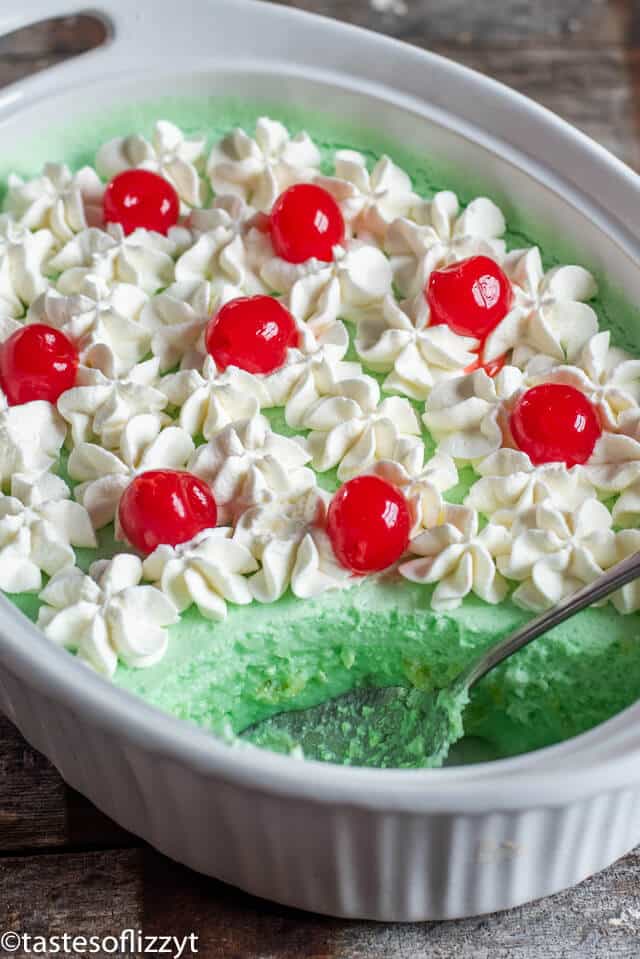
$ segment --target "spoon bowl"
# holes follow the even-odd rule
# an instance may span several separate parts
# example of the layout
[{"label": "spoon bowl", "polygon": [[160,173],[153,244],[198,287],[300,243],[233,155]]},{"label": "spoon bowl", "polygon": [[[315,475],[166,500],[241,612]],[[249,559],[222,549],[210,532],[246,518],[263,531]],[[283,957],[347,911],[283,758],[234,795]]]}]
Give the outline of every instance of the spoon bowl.
[{"label": "spoon bowl", "polygon": [[409,768],[441,765],[451,747],[463,734],[462,715],[469,695],[464,686],[458,696],[449,688],[427,693],[411,687],[392,686],[380,688],[359,688],[311,708],[280,713],[251,727],[243,733],[243,738],[256,745],[279,752],[292,753],[300,750],[305,758],[350,765],[384,768]]},{"label": "spoon bowl", "polygon": [[308,709],[282,712],[250,726],[242,734],[243,739],[257,746],[306,758],[347,765],[387,768],[425,768],[442,766],[452,746],[464,736],[463,716],[472,687],[491,670],[532,641],[588,606],[607,597],[640,575],[640,553],[636,553],[615,565],[588,585],[494,644],[475,659],[445,687],[426,691],[411,687],[358,688]]}]

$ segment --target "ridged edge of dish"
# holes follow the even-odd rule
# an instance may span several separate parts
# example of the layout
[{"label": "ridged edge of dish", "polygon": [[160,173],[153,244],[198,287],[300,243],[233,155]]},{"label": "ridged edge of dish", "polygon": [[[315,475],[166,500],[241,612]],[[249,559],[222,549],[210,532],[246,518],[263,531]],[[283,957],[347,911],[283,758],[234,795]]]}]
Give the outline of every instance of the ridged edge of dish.
[{"label": "ridged edge of dish", "polygon": [[640,833],[640,789],[603,790],[592,797],[562,806],[487,813],[425,815],[318,803],[306,798],[274,796],[256,788],[244,787],[192,768],[190,764],[164,758],[104,731],[63,704],[49,699],[6,671],[0,681],[0,706],[31,744],[47,756],[72,786],[91,799],[102,811],[168,856],[253,894],[307,910],[346,917],[394,921],[440,920],[481,914],[509,908],[568,887],[610,864],[634,845]]}]

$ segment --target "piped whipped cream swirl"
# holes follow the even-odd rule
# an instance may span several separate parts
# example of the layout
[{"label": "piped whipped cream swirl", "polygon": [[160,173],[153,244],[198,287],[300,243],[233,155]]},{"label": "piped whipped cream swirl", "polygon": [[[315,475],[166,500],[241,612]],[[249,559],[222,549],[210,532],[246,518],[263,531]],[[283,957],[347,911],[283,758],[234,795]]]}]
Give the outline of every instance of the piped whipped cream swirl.
[{"label": "piped whipped cream swirl", "polygon": [[547,500],[521,513],[512,527],[513,540],[509,554],[498,559],[498,565],[502,573],[509,578],[521,582],[512,597],[515,603],[527,609],[541,611],[551,607],[601,575],[603,571],[616,562],[617,554],[611,514],[598,499],[586,499],[576,510],[563,510]]},{"label": "piped whipped cream swirl", "polygon": [[512,283],[514,302],[509,312],[488,336],[484,348],[485,361],[491,361],[518,347],[525,345],[560,362],[573,362],[586,342],[598,331],[598,320],[594,309],[586,302],[597,295],[597,285],[592,275],[581,266],[558,266],[545,273],[539,249],[534,247],[526,250],[514,250],[507,254],[502,265]]},{"label": "piped whipped cream swirl", "polygon": [[49,280],[44,274],[45,265],[55,247],[55,237],[49,229],[43,229],[33,232],[18,223],[6,213],[0,216],[0,315],[17,318],[24,316],[25,307],[32,303],[49,285]]},{"label": "piped whipped cream swirl", "polygon": [[170,285],[174,280],[174,256],[180,247],[171,229],[166,237],[158,233],[138,228],[126,236],[119,223],[110,223],[103,229],[89,228],[75,235],[48,262],[48,270],[53,275],[60,274],[56,281],[56,288],[63,294],[70,295],[80,292],[86,277],[96,275],[108,284],[125,283],[135,285],[148,295]]},{"label": "piped whipped cream swirl", "polygon": [[484,254],[501,262],[505,253],[505,243],[501,238],[506,228],[502,212],[492,201],[484,197],[475,198],[461,213],[458,197],[452,191],[440,191],[432,199],[415,204],[410,218],[402,216],[392,222],[386,233],[384,248],[390,256],[395,284],[403,296],[410,297],[421,294],[432,271],[474,255]]},{"label": "piped whipped cream swirl", "polygon": [[[542,382],[560,383],[572,386],[584,393],[599,412],[601,422],[606,429],[614,431],[626,429],[631,417],[640,417],[640,360],[633,357],[625,351],[610,345],[610,331],[600,331],[587,341],[572,365],[566,364],[558,365],[553,358],[542,355],[533,356],[526,364],[525,371],[531,383]],[[516,349],[513,360],[518,360],[518,354],[524,352]]]},{"label": "piped whipped cream swirl", "polygon": [[26,322],[45,324],[62,331],[76,344],[81,362],[84,366],[97,369],[110,379],[126,375],[142,360],[149,350],[150,334],[137,320],[148,296],[133,283],[116,283],[111,285],[103,278],[94,274],[86,274],[78,285],[76,293],[67,296],[52,288],[43,293],[30,307]]},{"label": "piped whipped cream swirl", "polygon": [[104,186],[95,170],[86,165],[73,175],[66,164],[46,163],[40,176],[27,181],[14,174],[10,174],[7,183],[8,187],[4,207],[21,225],[32,231],[45,229],[51,232],[59,243],[65,243],[78,233],[91,226],[96,227],[102,225],[102,202]]},{"label": "piped whipped cream swirl", "polygon": [[140,325],[147,331],[153,355],[158,359],[161,372],[165,372],[179,364],[183,368],[201,368],[205,357],[204,332],[218,302],[218,297],[210,282],[204,281],[184,284],[175,283],[161,293],[151,298],[140,313]]},{"label": "piped whipped cream swirl", "polygon": [[400,217],[408,216],[414,206],[420,202],[420,198],[413,191],[410,177],[387,156],[380,157],[370,173],[367,168],[366,157],[354,150],[338,150],[334,158],[335,175],[330,177],[320,176],[314,181],[332,194],[340,206],[344,219],[355,236],[372,238],[379,243],[383,242],[390,223]]},{"label": "piped whipped cream swirl", "polygon": [[161,545],[144,560],[143,575],[145,579],[153,581],[180,613],[194,604],[204,618],[220,621],[226,618],[228,602],[238,605],[245,605],[251,602],[252,596],[245,576],[257,569],[257,564],[248,549],[231,538],[231,529],[219,528],[205,530],[192,540],[175,546]]},{"label": "piped whipped cream swirl", "polygon": [[242,198],[251,208],[268,213],[279,194],[295,183],[311,180],[319,173],[320,153],[308,135],[303,132],[291,137],[285,125],[262,116],[257,122],[253,138],[238,127],[213,148],[207,162],[207,173],[216,195],[230,194]]},{"label": "piped whipped cream swirl", "polygon": [[194,206],[203,206],[207,189],[199,174],[204,164],[205,137],[187,138],[177,126],[167,121],[157,121],[150,141],[138,134],[116,138],[102,145],[96,156],[96,169],[107,181],[127,169],[140,168],[157,173],[173,185],[179,196],[184,210]]},{"label": "piped whipped cream swirl", "polygon": [[504,600],[508,592],[508,584],[496,569],[496,560],[509,554],[511,546],[511,533],[504,527],[489,523],[480,531],[477,512],[463,506],[447,505],[442,523],[422,533],[410,542],[410,551],[418,556],[401,564],[400,573],[414,583],[437,584],[431,599],[432,608],[438,611],[446,611],[459,608],[463,598],[473,592],[487,603],[496,604]]},{"label": "piped whipped cream swirl", "polygon": [[0,489],[7,490],[15,474],[38,474],[49,470],[55,465],[66,435],[66,424],[54,406],[47,402],[39,400],[19,405],[6,407],[0,410]]},{"label": "piped whipped cream swirl", "polygon": [[79,368],[75,386],[58,397],[57,410],[70,425],[73,444],[98,440],[105,448],[114,449],[119,446],[123,430],[134,415],[147,412],[160,413],[167,404],[167,396],[153,385],[158,381],[159,364],[155,358],[133,366],[125,378],[111,380],[97,369]]},{"label": "piped whipped cream swirl", "polygon": [[442,494],[458,484],[458,473],[453,459],[446,454],[438,452],[420,468],[416,468],[411,472],[399,463],[391,460],[381,460],[372,467],[371,472],[401,490],[406,499],[412,519],[411,538],[415,538],[421,530],[430,528],[443,522],[447,507]]},{"label": "piped whipped cream swirl", "polygon": [[492,522],[511,527],[520,514],[545,501],[564,510],[573,511],[588,499],[595,496],[595,490],[583,468],[579,465],[568,469],[564,463],[552,463],[534,466],[527,454],[519,450],[502,448],[475,465],[475,470],[481,476],[471,487],[465,501],[466,505],[491,518]]},{"label": "piped whipped cream swirl", "polygon": [[317,337],[340,318],[357,321],[363,312],[381,303],[384,297],[391,293],[392,277],[389,261],[378,248],[370,244],[354,242],[346,249],[339,246],[334,247],[334,259],[330,264],[313,258],[301,264],[292,264],[274,255],[261,266],[261,277],[269,289],[281,294],[287,294],[286,304],[298,321],[307,325]]},{"label": "piped whipped cream swirl", "polygon": [[120,660],[129,666],[138,668],[152,666],[164,656],[168,643],[167,627],[178,621],[178,613],[169,598],[153,586],[140,584],[142,576],[142,561],[132,554],[119,554],[109,561],[100,560],[91,565],[88,576],[76,567],[65,569],[55,575],[40,594],[43,604],[38,615],[38,624],[51,641],[76,653],[80,659],[101,673],[112,677]]},{"label": "piped whipped cream swirl", "polygon": [[395,460],[413,469],[422,462],[424,451],[417,415],[408,400],[400,397],[387,397],[380,402],[380,391],[377,382],[371,377],[362,376],[356,379],[338,382],[329,394],[318,399],[307,411],[303,420],[304,427],[310,430],[307,440],[315,469],[324,472],[337,467],[338,478],[344,482],[363,472],[369,471],[378,460]]},{"label": "piped whipped cream swirl", "polygon": [[194,369],[186,370],[165,376],[159,385],[169,404],[180,408],[179,425],[192,436],[203,435],[207,441],[231,423],[252,418],[264,407],[271,405],[271,398],[263,378],[231,365],[225,371],[219,371],[212,357],[207,355],[201,373]]},{"label": "piped whipped cream swirl", "polygon": [[355,349],[368,367],[378,372],[388,372],[382,388],[388,392],[401,393],[417,400],[426,399],[434,385],[443,380],[462,375],[466,369],[477,362],[478,339],[457,335],[446,325],[429,326],[429,312],[425,298],[421,297],[398,304],[392,296],[386,295],[379,310],[370,310],[359,324]]},{"label": "piped whipped cream swirl", "polygon": [[254,230],[247,233],[243,224],[235,224],[226,209],[217,208],[207,211],[208,229],[198,237],[190,248],[184,251],[175,264],[175,279],[177,283],[194,285],[203,281],[210,282],[215,303],[218,307],[234,297],[269,292],[253,267],[259,266],[261,238],[254,235],[259,232]]},{"label": "piped whipped cream swirl", "polygon": [[350,573],[338,564],[324,528],[327,508],[332,496],[315,486],[291,500],[287,501],[269,501],[251,508],[240,517],[234,533],[234,541],[249,549],[260,563],[260,568],[248,581],[252,597],[260,602],[271,603],[280,598],[289,586],[296,597],[307,598],[319,595],[327,590],[346,587],[354,583]]},{"label": "piped whipped cream swirl", "polygon": [[442,381],[431,392],[426,405],[423,421],[438,443],[438,448],[458,461],[467,462],[481,459],[497,451],[503,444],[503,421],[507,402],[514,401],[524,382],[523,372],[514,367],[506,366],[492,378],[481,368],[464,376]]},{"label": "piped whipped cream swirl", "polygon": [[96,548],[97,544],[90,518],[83,507],[69,499],[69,491],[63,481],[51,474],[28,478],[15,473],[11,485],[11,495],[0,494],[0,589],[13,593],[36,591],[42,587],[42,571],[51,577],[64,568],[75,566],[74,547]]},{"label": "piped whipped cream swirl", "polygon": [[251,418],[228,425],[204,445],[198,448],[189,461],[188,468],[211,487],[218,509],[218,519],[221,524],[233,523],[246,509],[272,498],[286,499],[301,493],[315,485],[315,474],[305,465],[312,459],[302,438],[289,438],[274,432],[263,415],[257,414]]},{"label": "piped whipped cream swirl", "polygon": [[77,444],[72,451],[68,461],[69,476],[78,483],[74,491],[75,498],[87,509],[95,529],[100,529],[116,518],[119,501],[124,491],[134,477],[142,472],[153,469],[184,469],[194,450],[193,440],[183,429],[173,426],[163,427],[165,422],[161,414],[145,413],[133,416],[123,429],[117,451],[108,450],[97,444],[82,442]]}]

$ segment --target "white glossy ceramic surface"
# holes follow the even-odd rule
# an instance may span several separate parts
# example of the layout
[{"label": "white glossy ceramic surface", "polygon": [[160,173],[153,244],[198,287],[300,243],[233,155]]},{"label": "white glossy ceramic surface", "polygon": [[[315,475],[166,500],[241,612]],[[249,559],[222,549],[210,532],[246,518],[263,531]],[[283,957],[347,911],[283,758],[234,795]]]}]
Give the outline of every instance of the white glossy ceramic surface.
[{"label": "white glossy ceramic surface", "polygon": [[[235,751],[107,683],[51,644],[4,598],[0,602],[0,705],[31,743],[50,758],[66,780],[117,821],[175,859],[263,897],[323,913],[388,920],[436,919],[465,916],[505,908],[562,889],[601,869],[640,841],[640,703],[578,739],[540,752],[496,763],[434,771],[386,771],[340,768],[254,751]],[[393,138],[479,174],[508,208],[532,210],[550,229],[579,241],[586,260],[626,291],[629,300],[640,300],[640,189],[637,176],[607,152],[551,114],[500,85],[441,58],[364,31],[252,0],[109,0],[99,5],[114,28],[108,46],[0,92],[0,143],[11,144],[56,120],[166,93],[234,95],[333,110],[344,119],[367,119]],[[1,0],[0,34],[50,15],[79,12],[81,0]]]}]

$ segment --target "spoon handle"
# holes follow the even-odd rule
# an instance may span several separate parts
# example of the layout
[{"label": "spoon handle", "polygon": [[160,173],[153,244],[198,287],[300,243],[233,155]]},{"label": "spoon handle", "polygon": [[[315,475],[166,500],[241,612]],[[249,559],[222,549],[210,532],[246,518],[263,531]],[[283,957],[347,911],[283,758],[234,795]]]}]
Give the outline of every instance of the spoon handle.
[{"label": "spoon handle", "polygon": [[520,628],[492,646],[466,670],[460,676],[455,686],[471,688],[494,667],[539,636],[572,616],[586,607],[608,596],[613,592],[640,576],[640,551],[613,566],[601,576],[564,600],[556,606],[527,622]]}]

